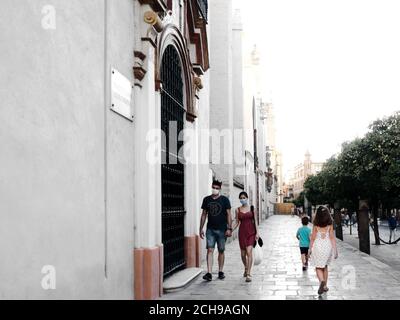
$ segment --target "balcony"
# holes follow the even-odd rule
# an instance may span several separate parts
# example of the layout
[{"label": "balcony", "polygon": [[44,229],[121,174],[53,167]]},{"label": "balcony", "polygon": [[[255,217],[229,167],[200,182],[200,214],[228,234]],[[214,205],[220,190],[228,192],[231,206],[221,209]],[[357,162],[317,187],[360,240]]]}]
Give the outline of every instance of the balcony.
[{"label": "balcony", "polygon": [[204,20],[207,21],[208,19],[208,0],[197,0],[198,7],[201,14]]}]

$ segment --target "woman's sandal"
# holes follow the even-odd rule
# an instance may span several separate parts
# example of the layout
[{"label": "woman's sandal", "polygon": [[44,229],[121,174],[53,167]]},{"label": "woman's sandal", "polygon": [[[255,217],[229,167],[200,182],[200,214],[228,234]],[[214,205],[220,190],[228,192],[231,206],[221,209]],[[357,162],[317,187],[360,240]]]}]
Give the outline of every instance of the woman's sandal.
[{"label": "woman's sandal", "polygon": [[246,278],[246,282],[251,282],[252,280],[251,275],[247,275]]},{"label": "woman's sandal", "polygon": [[329,291],[329,288],[328,287],[324,287],[323,291],[325,292]]},{"label": "woman's sandal", "polygon": [[325,289],[325,283],[323,280],[320,284],[318,291],[318,294],[321,295],[325,292],[324,287]]},{"label": "woman's sandal", "polygon": [[245,269],[243,276],[243,277],[247,277],[247,269]]}]

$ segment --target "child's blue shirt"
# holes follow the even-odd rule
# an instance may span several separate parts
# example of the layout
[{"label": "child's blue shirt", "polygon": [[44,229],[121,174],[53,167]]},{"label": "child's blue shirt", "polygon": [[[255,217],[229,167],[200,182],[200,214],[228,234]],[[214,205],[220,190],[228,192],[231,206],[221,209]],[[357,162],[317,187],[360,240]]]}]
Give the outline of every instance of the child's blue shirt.
[{"label": "child's blue shirt", "polygon": [[299,246],[308,248],[310,245],[310,238],[311,230],[309,227],[306,226],[300,227],[297,232],[297,236],[299,239]]}]

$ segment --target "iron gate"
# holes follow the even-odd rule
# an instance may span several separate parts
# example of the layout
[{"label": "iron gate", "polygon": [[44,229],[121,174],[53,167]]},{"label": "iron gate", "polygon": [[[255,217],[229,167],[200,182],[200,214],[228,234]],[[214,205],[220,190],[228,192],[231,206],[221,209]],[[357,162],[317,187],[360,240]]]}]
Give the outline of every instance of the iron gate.
[{"label": "iron gate", "polygon": [[[164,246],[164,277],[184,267],[185,266],[184,247],[184,218],[185,214],[184,199],[184,165],[183,160],[178,157],[178,152],[184,143],[178,140],[179,131],[183,130],[185,109],[183,105],[183,84],[181,63],[176,49],[170,45],[166,49],[162,59],[161,74],[162,89],[161,90],[161,128],[165,134],[166,138],[163,144],[163,160],[161,177],[162,183],[162,242]],[[177,127],[177,132],[170,132],[170,123]]]}]

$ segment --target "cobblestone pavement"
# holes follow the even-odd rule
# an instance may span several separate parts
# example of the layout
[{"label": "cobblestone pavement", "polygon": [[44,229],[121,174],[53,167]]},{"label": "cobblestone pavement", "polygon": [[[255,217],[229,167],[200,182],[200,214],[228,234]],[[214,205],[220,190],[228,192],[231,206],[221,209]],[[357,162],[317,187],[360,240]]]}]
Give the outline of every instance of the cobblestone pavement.
[{"label": "cobblestone pavement", "polygon": [[[183,289],[163,295],[162,300],[192,300],[203,299],[220,300],[229,299],[233,300],[260,299],[273,300],[296,299],[303,299],[312,300],[325,299],[329,300],[400,299],[400,272],[372,257],[365,254],[348,244],[338,240],[339,258],[330,265],[330,274],[328,282],[329,292],[319,297],[317,293],[318,281],[313,268],[303,273],[297,239],[295,237],[296,230],[300,225],[300,220],[296,217],[276,215],[271,217],[260,225],[260,232],[264,242],[263,250],[265,258],[261,264],[253,268],[253,279],[252,283],[246,283],[243,277],[243,268],[237,239],[226,246],[225,272],[226,276],[224,280],[217,280],[216,255],[214,261],[213,282],[205,282],[201,275]],[[206,267],[204,262],[202,268]]]}]

